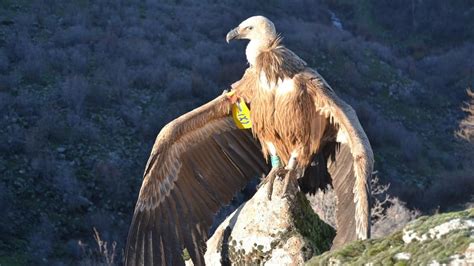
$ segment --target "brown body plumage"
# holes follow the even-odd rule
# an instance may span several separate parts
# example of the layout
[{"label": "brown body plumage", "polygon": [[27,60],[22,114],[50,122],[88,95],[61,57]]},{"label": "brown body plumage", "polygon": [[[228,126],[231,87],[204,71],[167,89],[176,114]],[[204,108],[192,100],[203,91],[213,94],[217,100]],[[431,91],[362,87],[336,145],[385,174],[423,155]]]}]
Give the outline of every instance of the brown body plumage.
[{"label": "brown body plumage", "polygon": [[[310,194],[330,183],[334,188],[338,199],[337,212],[337,235],[333,242],[333,248],[353,240],[369,238],[370,234],[369,183],[373,165],[373,156],[370,145],[353,109],[340,99],[317,72],[307,67],[305,62],[281,44],[272,23],[264,17],[252,17],[227,34],[227,39],[246,38],[251,40],[245,52],[250,65],[241,80],[232,85],[235,94],[249,103],[251,108],[252,132],[237,129],[230,116],[231,101],[224,95],[178,118],[165,127],[158,136],[147,164],[125,251],[125,265],[183,264],[181,254],[183,247],[187,249],[195,265],[204,265],[203,253],[208,230],[213,216],[222,205],[227,204],[235,193],[252,177],[267,170],[265,160],[270,154],[279,156],[290,171],[298,170],[300,190]],[[260,141],[261,147],[252,139],[252,134]],[[259,154],[260,148],[264,155]]]},{"label": "brown body plumage", "polygon": [[[257,57],[253,73],[257,77],[253,78],[254,84],[254,95],[250,101],[253,105],[251,116],[253,127],[252,131],[262,144],[263,154],[268,158],[269,152],[266,143],[272,143],[275,147],[284,164],[289,161],[292,151],[298,150],[300,155],[297,162],[300,167],[305,167],[309,164],[312,157],[320,148],[320,142],[326,129],[327,118],[316,111],[311,94],[308,90],[315,89],[307,86],[309,80],[305,80],[306,63],[289,50],[280,44],[281,38],[276,38],[274,42]],[[286,80],[293,80],[294,91],[280,93],[277,89],[268,89],[268,87],[277,87]]]}]

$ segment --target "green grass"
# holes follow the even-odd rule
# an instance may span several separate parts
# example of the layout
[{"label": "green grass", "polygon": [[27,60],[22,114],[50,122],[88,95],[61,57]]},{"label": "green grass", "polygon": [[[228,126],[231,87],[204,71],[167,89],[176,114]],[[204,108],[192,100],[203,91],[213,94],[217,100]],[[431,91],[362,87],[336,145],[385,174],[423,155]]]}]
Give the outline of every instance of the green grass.
[{"label": "green grass", "polygon": [[[343,264],[353,264],[358,265],[366,263],[382,264],[384,265],[388,264],[392,265],[396,263],[412,265],[425,265],[433,260],[443,263],[449,263],[450,256],[464,252],[470,243],[474,241],[470,236],[471,232],[467,229],[461,230],[454,230],[438,239],[432,239],[421,242],[415,240],[406,245],[402,239],[403,231],[398,231],[384,238],[353,242],[336,251],[327,252],[320,256],[315,257],[308,262],[308,265],[326,265],[330,259],[334,259],[338,260]],[[456,218],[463,219],[474,219],[474,209],[464,211],[440,214],[432,216],[423,216],[404,227],[408,230],[414,230],[419,236],[425,233],[431,228]],[[393,258],[399,252],[406,252],[412,255],[409,262],[397,261]]]}]

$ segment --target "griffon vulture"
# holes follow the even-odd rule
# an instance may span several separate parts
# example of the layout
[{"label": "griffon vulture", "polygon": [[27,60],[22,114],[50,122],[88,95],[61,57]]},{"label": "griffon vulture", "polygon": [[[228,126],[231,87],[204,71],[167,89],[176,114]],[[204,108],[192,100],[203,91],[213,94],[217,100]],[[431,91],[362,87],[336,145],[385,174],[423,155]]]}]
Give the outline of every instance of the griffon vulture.
[{"label": "griffon vulture", "polygon": [[[268,170],[266,160],[271,159],[272,169],[263,182],[272,182],[276,175],[285,178],[285,184],[298,184],[301,191],[311,193],[331,183],[337,195],[337,235],[333,242],[333,248],[355,239],[365,239],[370,236],[369,181],[373,166],[373,154],[368,140],[353,109],[338,97],[332,89],[316,71],[307,67],[305,62],[287,48],[283,46],[272,22],[265,17],[255,16],[246,20],[227,34],[227,41],[235,39],[250,39],[245,54],[250,65],[241,80],[233,84],[231,93],[223,94],[210,102],[176,119],[164,127],[158,135],[145,169],[143,182],[136,205],[128,237],[125,253],[125,265],[183,265],[182,252],[186,248],[195,265],[204,265],[203,256],[209,228],[217,211],[231,200],[235,192],[243,188],[249,179]],[[251,130],[239,129],[233,120],[231,112],[232,106],[242,101],[248,103],[251,110],[250,119],[252,126]]]}]

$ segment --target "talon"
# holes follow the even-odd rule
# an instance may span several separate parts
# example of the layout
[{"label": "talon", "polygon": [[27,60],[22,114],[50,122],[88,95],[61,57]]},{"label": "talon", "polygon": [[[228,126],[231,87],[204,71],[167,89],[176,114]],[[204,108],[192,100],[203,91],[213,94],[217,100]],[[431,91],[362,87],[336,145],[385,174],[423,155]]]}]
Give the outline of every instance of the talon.
[{"label": "talon", "polygon": [[273,186],[275,178],[280,178],[280,171],[283,169],[280,167],[273,167],[266,177],[263,177],[261,182],[258,186],[258,188],[259,188],[269,183],[267,187],[267,196],[268,200],[271,200],[271,198],[273,191]]}]

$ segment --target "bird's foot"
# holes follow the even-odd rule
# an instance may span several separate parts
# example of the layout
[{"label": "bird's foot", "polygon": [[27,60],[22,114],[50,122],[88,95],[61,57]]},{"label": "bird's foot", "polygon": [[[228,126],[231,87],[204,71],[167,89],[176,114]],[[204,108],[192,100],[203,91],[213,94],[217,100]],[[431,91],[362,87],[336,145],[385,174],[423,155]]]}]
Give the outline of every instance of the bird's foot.
[{"label": "bird's foot", "polygon": [[282,167],[273,167],[267,176],[263,178],[261,182],[258,187],[260,188],[261,187],[268,183],[269,183],[267,187],[267,196],[268,200],[271,200],[271,198],[273,191],[273,186],[275,178],[279,178],[281,180],[286,174],[288,170]]},{"label": "bird's foot", "polygon": [[288,169],[285,176],[282,193],[282,198],[290,199],[294,197],[294,196],[298,191],[298,183],[297,178],[298,180],[298,174],[296,170],[294,169]]}]

